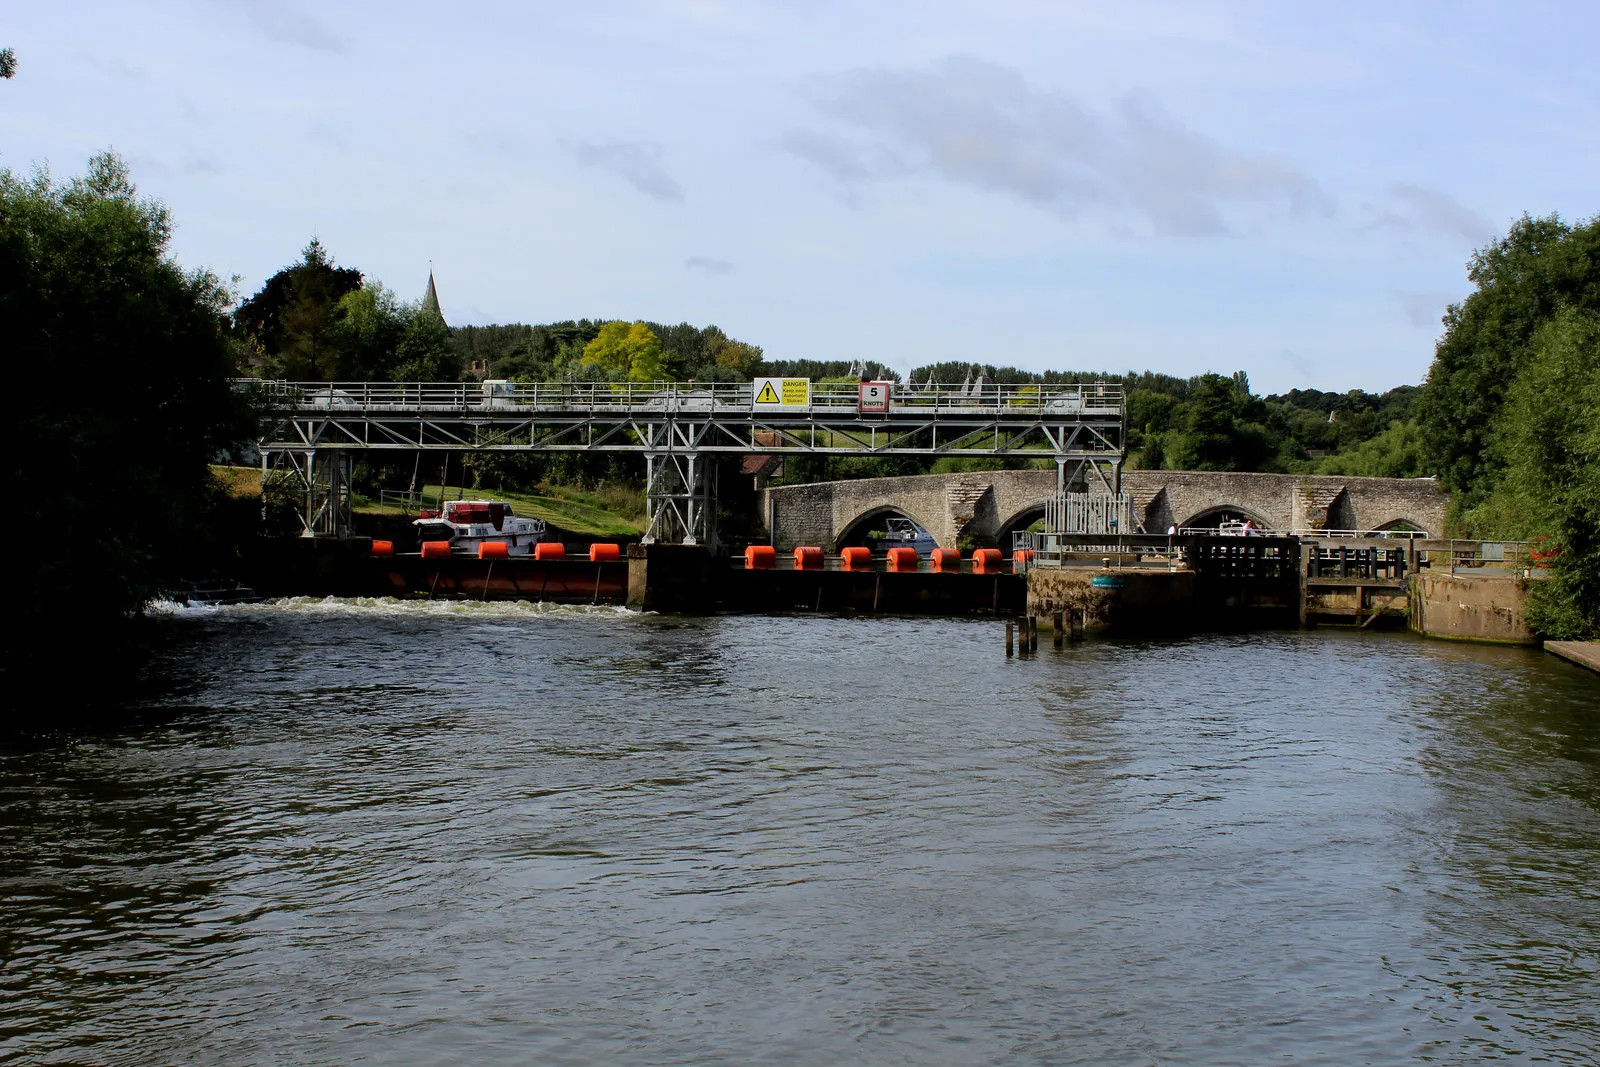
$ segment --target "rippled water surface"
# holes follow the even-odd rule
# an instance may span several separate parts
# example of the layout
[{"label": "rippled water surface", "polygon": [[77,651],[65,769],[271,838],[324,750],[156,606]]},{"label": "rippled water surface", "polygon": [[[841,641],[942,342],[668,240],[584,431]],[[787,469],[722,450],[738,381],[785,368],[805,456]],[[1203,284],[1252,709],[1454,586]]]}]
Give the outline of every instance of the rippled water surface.
[{"label": "rippled water surface", "polygon": [[718,1063],[1472,1063],[1520,1053],[1527,1061],[1592,1064],[1600,1052],[1600,679],[1533,651],[1458,647],[1390,635],[1277,633],[1150,644],[1100,642],[1008,660],[994,621],[651,617],[608,610],[341,602],[176,613],[165,621],[175,693],[127,727],[0,743],[0,1062],[153,1064]]}]

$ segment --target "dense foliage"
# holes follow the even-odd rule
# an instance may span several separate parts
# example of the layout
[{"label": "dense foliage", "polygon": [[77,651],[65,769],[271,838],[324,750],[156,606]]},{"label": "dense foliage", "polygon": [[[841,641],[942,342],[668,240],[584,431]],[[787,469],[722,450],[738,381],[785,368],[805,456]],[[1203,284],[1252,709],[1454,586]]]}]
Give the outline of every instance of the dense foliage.
[{"label": "dense foliage", "polygon": [[1522,217],[1502,239],[1475,253],[1468,270],[1476,291],[1450,310],[1418,407],[1425,461],[1437,467],[1453,495],[1459,526],[1471,536],[1533,538],[1548,557],[1549,578],[1536,587],[1528,617],[1537,630],[1551,637],[1600,637],[1600,353],[1600,218],[1573,227],[1555,216],[1537,219]]},{"label": "dense foliage", "polygon": [[462,374],[461,360],[443,318],[432,308],[402,302],[379,282],[365,280],[360,270],[336,267],[319,241],[314,239],[304,248],[301,260],[275,273],[259,291],[235,309],[233,320],[243,368],[265,377],[307,381],[456,381]]},{"label": "dense foliage", "polygon": [[1600,314],[1600,220],[1574,227],[1553,216],[1542,218],[1521,217],[1505,237],[1474,253],[1468,272],[1477,290],[1445,313],[1445,334],[1439,342],[1418,412],[1427,454],[1464,512],[1483,502],[1500,482],[1508,458],[1498,440],[1508,393],[1534,349],[1534,337],[1564,309]]},{"label": "dense foliage", "polygon": [[1363,476],[1416,477],[1426,474],[1411,411],[1419,391],[1415,386],[1401,386],[1380,395],[1357,390],[1338,393],[1299,388],[1281,395],[1255,396],[1243,371],[1227,376],[1209,373],[1185,379],[1151,372],[1027,371],[1013,367],[940,362],[919,367],[910,374],[911,382],[989,382],[1018,385],[1108,382],[1122,386],[1126,394],[1130,464],[1136,468],[1324,473]]},{"label": "dense foliage", "polygon": [[686,323],[671,326],[648,322],[612,322],[584,319],[537,325],[518,324],[460,328],[454,331],[455,342],[466,360],[488,368],[488,376],[526,381],[601,380],[746,381],[756,373],[767,373],[761,348],[730,338],[716,325],[699,328]]},{"label": "dense foliage", "polygon": [[231,356],[225,335],[228,292],[210,272],[184,272],[168,254],[171,220],[163,204],[138,196],[123,161],[108,153],[91,159],[86,175],[57,185],[43,172],[26,178],[0,169],[0,322],[3,326],[5,371],[13,399],[5,425],[6,498],[15,528],[27,531],[28,561],[12,577],[23,586],[21,633],[42,637],[62,618],[124,617],[136,611],[156,592],[159,582],[189,566],[219,498],[207,467],[219,449],[247,434],[246,413],[230,387]]}]

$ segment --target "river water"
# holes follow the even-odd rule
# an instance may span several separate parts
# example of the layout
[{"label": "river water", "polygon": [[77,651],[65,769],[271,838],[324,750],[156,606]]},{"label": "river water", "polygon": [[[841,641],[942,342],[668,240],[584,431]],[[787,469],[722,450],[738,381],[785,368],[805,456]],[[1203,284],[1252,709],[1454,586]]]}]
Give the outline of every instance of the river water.
[{"label": "river water", "polygon": [[528,606],[322,602],[169,613],[158,672],[167,686],[124,725],[0,741],[0,1062],[142,1064],[1470,1063],[1522,1053],[1529,1061],[1586,1064],[1600,1060],[1600,680],[1541,653],[1326,631],[1080,645],[1007,660],[995,621],[813,618],[679,618]]}]

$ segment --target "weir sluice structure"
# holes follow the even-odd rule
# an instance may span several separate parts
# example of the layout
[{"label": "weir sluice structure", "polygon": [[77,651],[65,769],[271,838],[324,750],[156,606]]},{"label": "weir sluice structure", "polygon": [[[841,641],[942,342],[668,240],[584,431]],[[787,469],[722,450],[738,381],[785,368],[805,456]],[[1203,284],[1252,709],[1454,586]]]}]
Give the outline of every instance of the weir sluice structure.
[{"label": "weir sluice structure", "polygon": [[448,452],[597,452],[641,454],[645,459],[648,524],[643,542],[717,547],[715,479],[706,460],[725,454],[1014,457],[1054,460],[1057,492],[1050,526],[1089,533],[1129,530],[1130,505],[1121,483],[1125,452],[1123,389],[1114,384],[1030,385],[969,384],[908,386],[899,383],[817,384],[801,379],[763,379],[739,384],[653,383],[319,383],[240,381],[263,404],[263,433],[258,445],[265,484],[286,485],[296,498],[305,536],[341,537],[351,529],[350,470],[356,454]]},{"label": "weir sluice structure", "polygon": [[[1124,395],[1118,384],[908,386],[889,382],[819,384],[796,378],[759,378],[753,383],[351,383],[239,382],[260,403],[262,483],[293,494],[307,549],[358,555],[362,539],[352,537],[350,474],[355,456],[463,452],[640,454],[645,463],[648,522],[641,544],[611,561],[368,558],[344,571],[347,587],[408,595],[627,602],[653,610],[824,610],[1002,614],[1040,605],[1118,626],[1274,625],[1345,619],[1361,625],[1440,614],[1413,577],[1437,555],[1449,561],[1452,583],[1431,600],[1474,616],[1451,627],[1482,640],[1517,631],[1517,608],[1495,601],[1473,608],[1456,572],[1459,544],[1438,541],[1449,499],[1434,480],[1191,472],[1125,472]],[[719,558],[714,458],[725,455],[807,455],[1005,457],[1046,461],[1037,469],[795,485],[762,491],[772,544],[759,546],[766,563]],[[923,567],[916,554],[857,565],[842,555],[853,530],[893,512],[915,516],[942,544]],[[962,537],[1027,548],[1002,569],[956,551]],[[1225,536],[1222,525],[1244,526],[1247,518],[1266,536]],[[1479,561],[1508,558],[1506,545],[1484,546]],[[795,567],[774,567],[775,552],[793,548]],[[315,588],[322,579],[308,572],[285,582]],[[997,564],[1003,553],[987,545],[980,551]]]}]

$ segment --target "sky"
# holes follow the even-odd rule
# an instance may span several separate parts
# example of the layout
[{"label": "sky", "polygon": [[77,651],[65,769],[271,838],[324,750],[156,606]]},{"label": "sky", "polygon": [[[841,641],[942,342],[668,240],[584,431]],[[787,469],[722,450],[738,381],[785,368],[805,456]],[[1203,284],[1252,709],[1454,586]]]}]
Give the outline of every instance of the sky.
[{"label": "sky", "polygon": [[1582,220],[1600,211],[1600,74],[1591,54],[1600,8],[1575,4],[1075,2],[902,3],[734,2],[440,4],[215,0],[8,4],[0,41],[17,52],[17,77],[0,85],[0,166],[69,177],[108,147],[127,159],[140,190],[172,209],[176,258],[231,278],[246,297],[317,236],[338,262],[417,300],[432,268],[451,325],[595,318],[715,324],[778,359],[875,359],[901,370],[941,359],[1045,369],[1247,373],[1257,393],[1301,388],[1382,390],[1424,379],[1446,306],[1469,293],[1468,259],[1524,213]]}]

